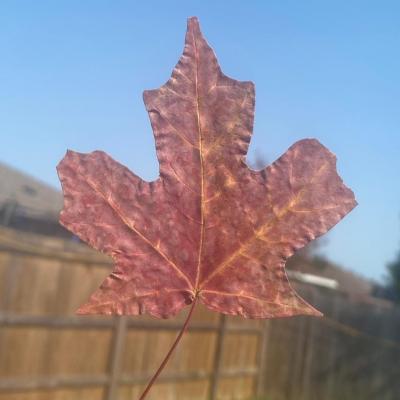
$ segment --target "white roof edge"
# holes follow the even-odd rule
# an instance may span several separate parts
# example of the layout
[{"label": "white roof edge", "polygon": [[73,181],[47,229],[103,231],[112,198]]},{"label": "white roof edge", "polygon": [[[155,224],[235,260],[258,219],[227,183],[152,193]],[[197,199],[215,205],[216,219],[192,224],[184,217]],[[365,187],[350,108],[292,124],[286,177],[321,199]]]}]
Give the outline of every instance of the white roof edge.
[{"label": "white roof edge", "polygon": [[304,273],[299,271],[287,270],[287,274],[289,278],[294,279],[298,281],[314,285],[329,288],[335,290],[339,289],[339,284],[337,280],[316,275],[308,273]]}]

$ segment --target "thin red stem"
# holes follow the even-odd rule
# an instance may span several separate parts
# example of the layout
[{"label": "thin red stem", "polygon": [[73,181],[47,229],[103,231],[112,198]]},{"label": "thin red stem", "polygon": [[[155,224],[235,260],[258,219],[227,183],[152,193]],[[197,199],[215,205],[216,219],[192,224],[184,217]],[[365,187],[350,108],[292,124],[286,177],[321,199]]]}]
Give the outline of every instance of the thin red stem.
[{"label": "thin red stem", "polygon": [[184,324],[175,341],[167,354],[156,372],[149,382],[146,388],[138,400],[144,400],[149,391],[169,360],[170,357],[180,341],[187,328],[193,313],[197,299],[197,295],[193,301],[189,312],[184,323]]}]

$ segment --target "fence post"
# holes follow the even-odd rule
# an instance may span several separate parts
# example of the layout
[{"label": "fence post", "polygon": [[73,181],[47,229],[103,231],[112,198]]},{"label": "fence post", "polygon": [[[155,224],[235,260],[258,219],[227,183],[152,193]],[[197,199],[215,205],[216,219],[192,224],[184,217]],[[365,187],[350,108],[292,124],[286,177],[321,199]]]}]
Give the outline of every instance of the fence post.
[{"label": "fence post", "polygon": [[107,389],[105,396],[105,400],[117,400],[117,395],[119,384],[121,364],[121,357],[123,353],[124,344],[127,331],[127,317],[116,317],[115,325],[114,329],[113,340],[111,351],[110,362],[109,377],[109,381]]},{"label": "fence post", "polygon": [[306,400],[311,397],[310,393],[312,381],[312,366],[314,354],[316,321],[315,321],[314,317],[308,317],[307,327],[306,338],[304,346],[304,356],[302,372],[301,389],[301,398]]},{"label": "fence post", "polygon": [[217,334],[217,339],[214,357],[213,370],[211,377],[209,397],[210,400],[216,400],[217,393],[220,374],[221,370],[222,360],[222,353],[224,341],[226,330],[226,316],[221,313]]},{"label": "fence post", "polygon": [[269,327],[270,329],[269,320],[262,321],[263,322],[259,338],[260,344],[258,351],[258,372],[256,385],[256,395],[259,397],[265,395],[265,391],[266,387],[265,383],[266,375],[267,353],[268,345]]},{"label": "fence post", "polygon": [[302,393],[301,376],[303,371],[304,359],[304,349],[306,337],[307,322],[309,317],[302,316],[298,318],[297,323],[296,342],[293,351],[292,359],[290,362],[289,375],[290,373],[289,380],[290,386],[288,392],[288,399],[293,400],[299,400],[299,394]]},{"label": "fence post", "polygon": [[[337,336],[337,332],[333,331],[332,332],[329,339],[328,358],[328,371],[331,370],[329,374],[328,372],[327,382],[325,386],[325,391],[324,395],[327,400],[332,400],[335,396],[335,392],[334,394],[337,378],[337,374],[334,370],[335,363],[338,356],[337,353],[337,348],[340,343]],[[333,296],[331,305],[332,307],[329,317],[333,318],[336,322],[338,319],[339,311],[339,307],[337,295]]]}]

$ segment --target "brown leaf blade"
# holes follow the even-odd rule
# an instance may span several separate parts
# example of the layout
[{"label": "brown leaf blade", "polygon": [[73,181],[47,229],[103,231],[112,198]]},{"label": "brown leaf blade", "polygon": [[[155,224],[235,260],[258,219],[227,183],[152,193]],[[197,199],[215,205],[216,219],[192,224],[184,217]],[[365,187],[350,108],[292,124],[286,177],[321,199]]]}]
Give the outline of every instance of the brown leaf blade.
[{"label": "brown leaf blade", "polygon": [[252,132],[254,113],[254,85],[250,82],[239,82],[225,76],[221,71],[214,53],[201,34],[197,18],[190,18],[183,53],[168,82],[159,89],[144,92],[144,100],[153,128],[160,167],[160,178],[153,182],[145,182],[103,152],[84,154],[69,152],[57,167],[64,193],[64,208],[60,217],[61,223],[93,247],[111,256],[116,264],[113,271],[79,312],[85,314],[150,314],[157,317],[170,317],[197,298],[212,310],[254,318],[273,318],[300,314],[321,315],[294,292],[287,279],[284,268],[285,261],[296,251],[331,228],[356,205],[353,193],[343,183],[336,171],[336,158],[316,140],[307,139],[296,143],[272,165],[259,172],[251,171],[244,162]]}]

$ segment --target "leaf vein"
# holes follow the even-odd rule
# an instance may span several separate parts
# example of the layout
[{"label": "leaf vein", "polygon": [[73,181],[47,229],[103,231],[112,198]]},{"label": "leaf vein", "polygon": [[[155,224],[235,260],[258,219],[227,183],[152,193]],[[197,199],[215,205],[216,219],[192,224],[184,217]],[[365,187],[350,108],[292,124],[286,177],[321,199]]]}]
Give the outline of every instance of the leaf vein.
[{"label": "leaf vein", "polygon": [[245,242],[234,252],[228,258],[215,268],[213,272],[205,279],[199,284],[200,288],[202,287],[214,278],[215,276],[220,274],[225,268],[229,266],[234,259],[241,254],[244,248],[255,239],[265,235],[269,231],[289,212],[292,210],[295,205],[299,202],[307,188],[312,185],[315,181],[325,169],[329,163],[324,163],[317,171],[308,184],[304,185],[304,186],[297,194],[294,199],[290,200],[285,207],[265,224],[260,227],[259,229],[254,231],[254,235]]},{"label": "leaf vein", "polygon": [[[121,220],[129,229],[135,233],[152,248],[158,254],[167,261],[172,268],[188,283],[191,289],[193,289],[193,286],[188,277],[166,254],[155,245],[141,232],[124,216],[121,210],[110,197],[107,198],[91,180],[86,177],[83,178],[96,194],[98,194],[113,210]],[[83,174],[80,175],[84,176]]]}]

